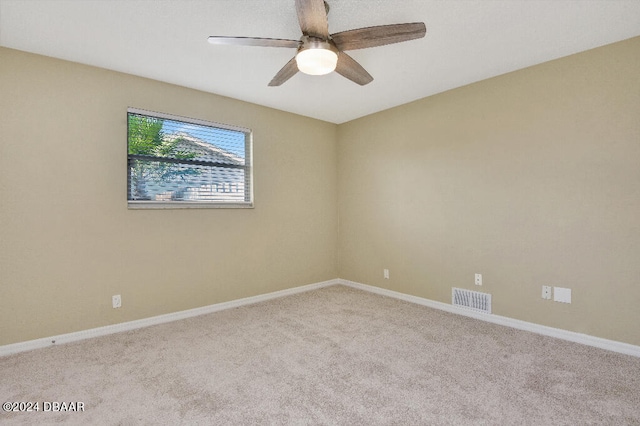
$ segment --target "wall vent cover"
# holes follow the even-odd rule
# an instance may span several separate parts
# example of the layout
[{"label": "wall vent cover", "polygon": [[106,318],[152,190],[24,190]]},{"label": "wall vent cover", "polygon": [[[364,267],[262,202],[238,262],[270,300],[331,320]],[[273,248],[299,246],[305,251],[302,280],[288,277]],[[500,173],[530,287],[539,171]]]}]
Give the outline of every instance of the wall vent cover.
[{"label": "wall vent cover", "polygon": [[491,294],[456,288],[452,288],[452,305],[479,312],[487,313],[491,313]]}]

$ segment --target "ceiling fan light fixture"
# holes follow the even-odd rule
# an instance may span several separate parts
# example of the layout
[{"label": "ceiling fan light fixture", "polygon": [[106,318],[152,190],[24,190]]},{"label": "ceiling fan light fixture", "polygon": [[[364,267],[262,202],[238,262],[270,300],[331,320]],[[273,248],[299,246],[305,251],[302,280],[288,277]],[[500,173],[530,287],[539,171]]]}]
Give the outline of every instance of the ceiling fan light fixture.
[{"label": "ceiling fan light fixture", "polygon": [[302,46],[299,50],[296,56],[296,62],[299,70],[305,74],[314,75],[323,75],[328,74],[335,70],[338,59],[338,51],[331,43],[321,40],[304,37]]},{"label": "ceiling fan light fixture", "polygon": [[371,83],[374,79],[360,64],[348,55],[345,51],[381,46],[422,38],[426,33],[426,25],[422,22],[371,26],[329,34],[328,18],[329,6],[325,0],[295,0],[295,7],[302,35],[299,40],[250,37],[209,36],[209,42],[215,44],[270,47],[297,48],[297,53],[276,74],[269,83],[269,87],[280,86],[300,71],[312,75],[325,75],[333,71],[361,86]]}]

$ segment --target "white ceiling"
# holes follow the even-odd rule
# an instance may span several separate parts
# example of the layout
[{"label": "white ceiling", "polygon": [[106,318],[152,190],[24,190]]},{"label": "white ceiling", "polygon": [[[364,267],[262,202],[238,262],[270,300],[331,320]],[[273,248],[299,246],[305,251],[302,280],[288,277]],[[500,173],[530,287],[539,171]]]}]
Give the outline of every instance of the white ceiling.
[{"label": "white ceiling", "polygon": [[375,25],[423,21],[427,27],[426,38],[398,44],[349,52],[375,79],[369,85],[361,87],[336,74],[314,77],[299,73],[280,87],[266,87],[272,77],[295,53],[295,49],[212,45],[206,42],[209,35],[242,36],[299,39],[300,35],[294,0],[0,0],[0,45],[146,77],[218,94],[336,123],[342,123],[372,113],[477,81],[571,54],[640,35],[640,0],[330,0],[329,28],[331,33]]}]

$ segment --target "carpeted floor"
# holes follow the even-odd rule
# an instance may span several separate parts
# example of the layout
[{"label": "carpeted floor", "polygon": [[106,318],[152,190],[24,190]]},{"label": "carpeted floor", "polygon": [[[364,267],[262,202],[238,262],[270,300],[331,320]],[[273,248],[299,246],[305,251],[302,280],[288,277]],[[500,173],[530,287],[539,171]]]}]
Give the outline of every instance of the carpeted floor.
[{"label": "carpeted floor", "polygon": [[[391,424],[466,425],[470,424],[549,425],[640,425],[640,359],[504,327],[341,286],[332,287],[135,331],[0,358],[0,401],[39,401],[40,412],[0,413],[0,423],[15,424],[233,424]],[[43,412],[43,402],[83,402],[84,412]]]}]

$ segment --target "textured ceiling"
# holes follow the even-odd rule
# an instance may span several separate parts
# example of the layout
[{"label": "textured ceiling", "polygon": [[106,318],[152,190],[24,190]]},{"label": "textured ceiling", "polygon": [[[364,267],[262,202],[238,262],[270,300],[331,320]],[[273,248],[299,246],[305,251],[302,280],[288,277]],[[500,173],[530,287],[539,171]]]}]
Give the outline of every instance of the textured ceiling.
[{"label": "textured ceiling", "polygon": [[272,77],[295,53],[295,49],[212,45],[206,42],[209,35],[246,36],[299,39],[300,33],[293,0],[0,0],[0,45],[155,79],[226,96],[336,123],[340,123],[457,87],[546,61],[640,35],[640,0],[622,0],[330,0],[329,28],[331,33],[367,26],[422,21],[427,25],[426,38],[399,44],[348,52],[375,77],[371,84],[361,87],[334,73],[317,78],[299,73],[281,87],[266,87]]}]

